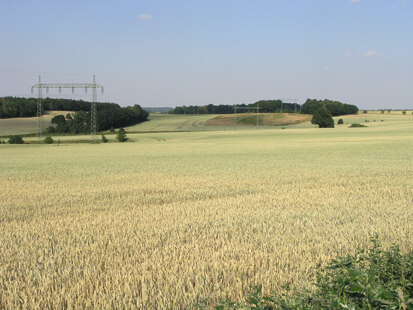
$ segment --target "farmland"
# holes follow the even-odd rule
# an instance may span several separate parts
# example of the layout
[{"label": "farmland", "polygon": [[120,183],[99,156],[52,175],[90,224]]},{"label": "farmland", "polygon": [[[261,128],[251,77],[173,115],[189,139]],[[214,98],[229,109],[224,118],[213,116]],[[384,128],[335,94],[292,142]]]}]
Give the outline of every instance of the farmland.
[{"label": "farmland", "polygon": [[[3,136],[19,134],[29,134],[37,132],[38,121],[38,117],[26,117],[24,118],[20,118],[0,119],[0,137]],[[72,112],[68,111],[51,111],[46,113],[43,117],[43,121],[45,128],[51,125],[51,120],[54,116],[59,115],[64,115]]]},{"label": "farmland", "polygon": [[[0,308],[10,309],[21,308],[159,308],[180,309],[191,308],[198,303],[212,305],[222,298],[241,299],[252,285],[262,285],[264,292],[279,291],[284,283],[290,283],[294,287],[309,287],[317,264],[325,264],[333,257],[355,252],[357,248],[368,246],[370,237],[376,235],[385,248],[394,243],[400,244],[403,251],[413,250],[413,196],[413,115],[384,115],[371,113],[342,117],[345,123],[332,129],[317,129],[308,122],[279,128],[212,130],[203,125],[211,116],[158,116],[158,123],[154,120],[127,129],[130,143],[37,145],[0,145]],[[353,122],[365,123],[368,128],[347,128]],[[67,136],[60,139],[69,142],[77,138]],[[109,136],[109,142],[114,142],[114,136]]]}]

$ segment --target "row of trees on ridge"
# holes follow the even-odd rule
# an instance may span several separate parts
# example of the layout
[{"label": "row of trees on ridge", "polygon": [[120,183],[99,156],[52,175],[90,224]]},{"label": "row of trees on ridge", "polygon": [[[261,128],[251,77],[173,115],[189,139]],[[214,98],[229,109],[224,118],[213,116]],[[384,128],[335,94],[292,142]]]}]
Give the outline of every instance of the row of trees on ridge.
[{"label": "row of trees on ridge", "polygon": [[[91,103],[83,100],[64,99],[44,98],[42,102],[43,111],[53,110],[62,111],[72,111],[65,116],[61,115],[55,116],[52,120],[53,125],[45,130],[49,133],[55,132],[62,133],[86,133],[90,132],[90,115]],[[147,120],[149,113],[143,109],[138,105],[127,107],[122,107],[114,103],[100,102],[96,104],[97,112],[97,119],[98,131],[107,130],[111,128],[118,128],[133,125]],[[27,117],[32,117],[37,115],[37,98],[2,97],[0,100],[0,118]]]},{"label": "row of trees on ridge", "polygon": [[[284,103],[280,100],[261,100],[254,103],[249,104],[227,105],[215,105],[211,104],[202,106],[179,106],[173,109],[167,113],[174,114],[230,114],[234,113],[234,107],[243,108],[252,108],[259,107],[261,113],[269,113],[288,112],[292,113],[300,110],[300,105],[295,103]],[[246,113],[249,111],[246,109],[241,109],[236,112],[239,113]]]}]

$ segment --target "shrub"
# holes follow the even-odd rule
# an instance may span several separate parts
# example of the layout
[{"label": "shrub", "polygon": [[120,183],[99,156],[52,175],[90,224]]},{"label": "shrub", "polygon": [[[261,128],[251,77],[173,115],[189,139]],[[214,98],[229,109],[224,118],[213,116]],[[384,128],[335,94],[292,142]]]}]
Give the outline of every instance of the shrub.
[{"label": "shrub", "polygon": [[368,113],[367,110],[363,110],[363,114],[367,114]]},{"label": "shrub", "polygon": [[402,114],[405,115],[406,115],[406,111],[403,111]]},{"label": "shrub", "polygon": [[101,135],[101,138],[103,143],[107,143],[108,141],[108,139],[103,135]]},{"label": "shrub", "polygon": [[113,133],[115,132],[115,129],[112,125],[110,128],[110,132]]},{"label": "shrub", "polygon": [[342,125],[340,124],[344,124],[344,123],[343,119],[339,119],[337,124]]},{"label": "shrub", "polygon": [[314,112],[311,122],[312,124],[316,124],[320,127],[318,128],[334,128],[334,121],[332,117],[332,114],[325,108],[321,108]]},{"label": "shrub", "polygon": [[128,140],[127,136],[126,135],[126,131],[122,128],[121,127],[118,131],[117,136],[117,140],[120,142],[124,142]]},{"label": "shrub", "polygon": [[384,110],[381,110],[381,114],[384,114]]},{"label": "shrub", "polygon": [[356,123],[354,123],[350,125],[349,128],[366,127],[369,127],[367,126],[362,124]]},{"label": "shrub", "polygon": [[50,136],[48,136],[44,138],[44,143],[49,144],[55,143],[54,142],[54,141],[52,137]]},{"label": "shrub", "polygon": [[52,126],[50,126],[46,128],[45,131],[47,133],[52,133],[56,132],[56,128]]},{"label": "shrub", "polygon": [[398,246],[394,246],[385,252],[377,241],[373,239],[373,248],[366,250],[360,250],[356,255],[332,260],[327,267],[319,270],[315,282],[315,291],[306,290],[290,292],[288,286],[284,286],[285,292],[279,295],[264,296],[260,287],[256,287],[246,298],[246,302],[236,303],[228,301],[216,306],[216,309],[324,309],[413,309],[413,252],[402,254]]},{"label": "shrub", "polygon": [[24,142],[23,138],[22,137],[18,135],[13,135],[15,136],[11,136],[8,140],[9,144],[23,144]]}]

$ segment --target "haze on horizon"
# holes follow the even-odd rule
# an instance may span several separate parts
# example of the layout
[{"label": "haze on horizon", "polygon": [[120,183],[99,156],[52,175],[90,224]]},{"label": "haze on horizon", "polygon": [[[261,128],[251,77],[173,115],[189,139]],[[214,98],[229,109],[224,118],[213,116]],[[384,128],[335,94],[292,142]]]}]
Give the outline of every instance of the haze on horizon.
[{"label": "haze on horizon", "polygon": [[[94,73],[98,83],[105,87],[105,93],[98,96],[99,101],[116,102],[124,106],[135,104],[150,107],[163,106],[250,103],[262,99],[296,98],[301,105],[307,98],[339,100],[366,109],[396,108],[413,109],[413,0],[339,0],[245,1],[241,0],[179,1],[96,1],[14,1],[0,0],[0,96],[31,96],[30,87],[37,83],[37,75],[41,75],[44,82],[90,82]],[[73,95],[69,92],[60,94],[51,91],[48,95],[52,97],[80,98],[88,101],[90,96],[79,91]]]}]

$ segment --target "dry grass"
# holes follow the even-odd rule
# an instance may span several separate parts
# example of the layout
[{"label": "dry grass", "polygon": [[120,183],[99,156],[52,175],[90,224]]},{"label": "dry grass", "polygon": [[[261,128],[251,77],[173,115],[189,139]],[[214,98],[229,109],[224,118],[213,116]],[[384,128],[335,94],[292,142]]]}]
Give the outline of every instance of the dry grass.
[{"label": "dry grass", "polygon": [[241,114],[236,114],[220,115],[206,121],[204,125],[209,126],[255,126],[257,122],[257,115],[258,117],[258,122],[259,126],[278,126],[291,125],[298,124],[306,122],[311,121],[312,115],[289,113],[243,113]]},{"label": "dry grass", "polygon": [[317,129],[176,133],[162,134],[163,141],[153,139],[149,134],[131,136],[137,143],[89,145],[0,145],[0,309],[46,309],[50,308],[101,309],[143,308],[188,309],[198,302],[212,304],[221,298],[230,297],[235,300],[244,296],[250,285],[262,284],[265,292],[280,289],[282,284],[289,282],[296,286],[307,286],[313,275],[313,267],[339,254],[353,253],[357,247],[367,246],[370,237],[376,234],[385,247],[396,241],[405,250],[412,249],[413,218],[412,199],[412,174],[413,131],[410,123],[392,127],[378,125],[363,130],[343,128],[321,130]]}]

